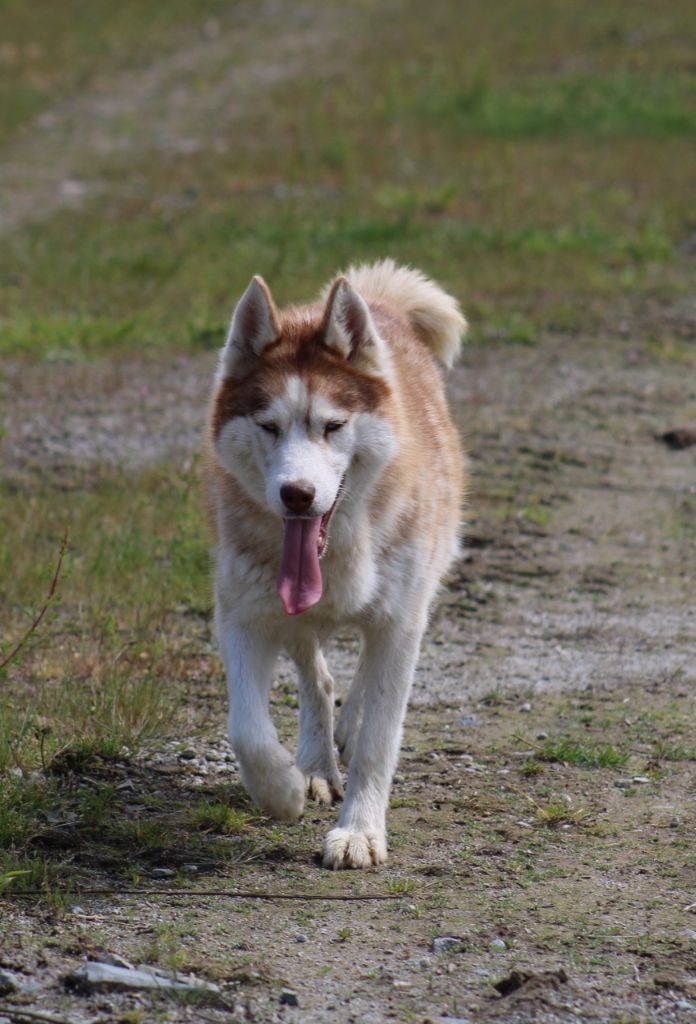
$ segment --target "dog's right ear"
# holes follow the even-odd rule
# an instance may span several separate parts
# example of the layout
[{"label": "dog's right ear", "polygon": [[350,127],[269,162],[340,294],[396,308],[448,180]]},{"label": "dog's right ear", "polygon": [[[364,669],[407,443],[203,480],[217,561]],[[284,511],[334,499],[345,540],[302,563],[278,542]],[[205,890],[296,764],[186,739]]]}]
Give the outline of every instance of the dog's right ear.
[{"label": "dog's right ear", "polygon": [[223,376],[240,376],[247,372],[264,349],[278,339],[280,332],[280,327],[274,303],[267,285],[261,276],[255,276],[240,300],[234,312],[227,340],[222,353],[220,368]]}]

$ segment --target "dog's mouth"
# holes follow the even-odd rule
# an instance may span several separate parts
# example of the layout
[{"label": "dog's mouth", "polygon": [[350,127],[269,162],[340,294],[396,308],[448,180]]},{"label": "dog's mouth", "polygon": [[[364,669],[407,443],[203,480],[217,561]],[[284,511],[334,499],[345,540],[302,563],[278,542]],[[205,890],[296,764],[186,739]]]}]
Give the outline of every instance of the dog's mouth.
[{"label": "dog's mouth", "polygon": [[307,518],[297,517],[284,519],[284,538],[277,587],[285,612],[290,615],[298,615],[308,610],[320,601],[323,591],[323,585],[320,562],[328,547],[330,522],[339,500],[343,487],[342,480],[333,504],[329,510],[321,516]]}]

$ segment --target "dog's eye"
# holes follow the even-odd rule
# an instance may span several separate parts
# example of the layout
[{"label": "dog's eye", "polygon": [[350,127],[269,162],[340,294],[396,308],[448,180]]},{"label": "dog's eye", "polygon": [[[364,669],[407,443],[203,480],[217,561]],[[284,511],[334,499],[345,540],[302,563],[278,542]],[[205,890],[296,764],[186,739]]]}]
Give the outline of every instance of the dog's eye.
[{"label": "dog's eye", "polygon": [[280,432],[279,427],[274,423],[259,423],[258,425],[266,432],[274,437],[278,437]]},{"label": "dog's eye", "polygon": [[326,423],[324,430],[325,435],[341,430],[345,425],[345,421],[330,421]]}]

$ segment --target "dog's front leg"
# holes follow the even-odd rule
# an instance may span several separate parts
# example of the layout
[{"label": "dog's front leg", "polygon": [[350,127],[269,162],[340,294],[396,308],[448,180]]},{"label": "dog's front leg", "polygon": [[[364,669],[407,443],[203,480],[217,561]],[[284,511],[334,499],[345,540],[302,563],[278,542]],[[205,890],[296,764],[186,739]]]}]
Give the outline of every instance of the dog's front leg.
[{"label": "dog's front leg", "polygon": [[351,759],[345,800],[337,827],[328,834],[324,842],[323,864],[331,868],[362,868],[386,862],[387,857],[386,834],[386,813],[392,779],[398,757],[405,711],[418,653],[422,630],[396,623],[371,628],[365,632],[362,663],[364,704],[364,714]]},{"label": "dog's front leg", "polygon": [[268,705],[273,668],[280,647],[268,632],[251,625],[227,620],[219,622],[218,633],[227,674],[229,697],[229,737],[238,761],[242,781],[257,805],[267,813],[282,820],[294,820],[300,816],[304,808],[305,786],[304,776],[295,765],[291,754],[279,743],[276,730],[271,719]]}]

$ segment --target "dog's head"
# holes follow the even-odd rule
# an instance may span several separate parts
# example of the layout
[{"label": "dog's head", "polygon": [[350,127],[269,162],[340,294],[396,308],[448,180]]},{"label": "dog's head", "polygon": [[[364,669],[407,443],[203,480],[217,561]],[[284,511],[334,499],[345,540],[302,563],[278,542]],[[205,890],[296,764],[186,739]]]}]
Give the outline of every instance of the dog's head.
[{"label": "dog's head", "polygon": [[336,280],[322,310],[278,313],[264,280],[255,276],[236,308],[221,357],[213,413],[213,438],[218,462],[242,484],[254,501],[284,521],[284,537],[280,560],[279,590],[286,611],[294,615],[314,605],[322,595],[319,560],[327,545],[331,518],[345,496],[365,499],[371,483],[395,455],[396,437],[387,415],[391,390],[392,366],[387,346],[379,334],[366,303],[343,277]]}]

